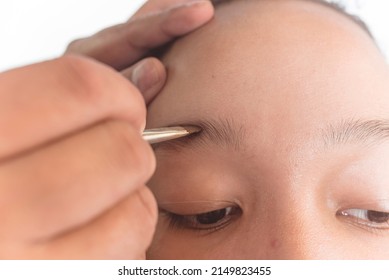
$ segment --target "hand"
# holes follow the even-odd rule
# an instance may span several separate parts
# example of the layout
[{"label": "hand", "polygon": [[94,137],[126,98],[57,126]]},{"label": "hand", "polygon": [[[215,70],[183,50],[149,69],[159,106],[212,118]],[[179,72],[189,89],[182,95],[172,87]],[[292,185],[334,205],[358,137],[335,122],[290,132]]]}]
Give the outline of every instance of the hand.
[{"label": "hand", "polygon": [[138,61],[144,57],[153,49],[162,46],[175,38],[186,34],[203,25],[212,18],[214,11],[213,7],[210,1],[206,0],[150,0],[127,22],[104,30],[89,38],[77,40],[70,44],[66,52],[79,54],[91,57],[112,67],[119,71],[136,85],[144,96],[147,102],[151,101],[164,85],[166,78],[165,68],[156,58],[148,58]]},{"label": "hand", "polygon": [[140,136],[145,125],[146,111],[145,102],[136,88],[110,68],[88,59],[75,56],[66,56],[56,60],[25,67],[0,74],[0,222],[0,259],[124,259],[145,258],[145,252],[151,241],[157,218],[157,209],[155,200],[145,184],[155,169],[155,159],[150,147]]}]

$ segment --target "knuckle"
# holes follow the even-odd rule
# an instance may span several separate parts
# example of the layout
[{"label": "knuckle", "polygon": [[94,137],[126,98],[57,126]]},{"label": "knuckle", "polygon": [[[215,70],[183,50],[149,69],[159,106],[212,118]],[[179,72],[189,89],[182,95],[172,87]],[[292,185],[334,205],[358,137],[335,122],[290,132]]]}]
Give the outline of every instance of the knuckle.
[{"label": "knuckle", "polygon": [[[132,184],[144,184],[151,176],[155,169],[156,164],[155,157],[150,147],[141,137],[138,131],[131,127],[129,123],[122,122],[116,121],[118,122],[111,122],[108,126],[109,134],[113,139],[115,152],[113,156],[115,157],[114,161],[116,166],[127,173],[132,180],[137,180]],[[136,172],[136,179],[133,177]]]},{"label": "knuckle", "polygon": [[90,60],[80,55],[72,54],[68,54],[70,55],[65,55],[58,59],[61,63],[66,65],[70,68],[74,68],[77,69],[77,66],[87,65],[91,63]]},{"label": "knuckle", "polygon": [[82,47],[81,47],[83,43],[84,39],[76,39],[69,43],[69,44],[66,49],[65,53],[80,53],[82,51]]},{"label": "knuckle", "polygon": [[98,85],[100,79],[104,78],[104,77],[96,66],[96,63],[89,59],[80,56],[74,55],[66,55],[59,59],[58,60],[58,66],[61,76],[63,80],[63,85],[67,90],[66,94],[71,94],[78,99],[84,99],[89,102],[94,100],[99,97],[98,94],[101,93],[97,85]]},{"label": "knuckle", "polygon": [[143,211],[144,218],[143,220],[148,223],[149,226],[154,229],[156,225],[158,214],[158,209],[156,200],[149,188],[145,187],[142,187],[137,193],[140,202],[145,211]]},{"label": "knuckle", "polygon": [[[132,194],[126,197],[119,206],[115,210],[113,219],[114,223],[112,227],[108,231],[108,243],[114,245],[115,251],[119,253],[119,256],[134,258],[145,258],[145,252],[150,245],[156,228],[158,214],[156,200],[146,186],[141,186]],[[120,250],[116,250],[119,246]]]},{"label": "knuckle", "polygon": [[[157,204],[155,199],[151,192],[147,187],[143,186],[133,194],[127,198],[127,200],[124,206],[121,210],[124,220],[127,224],[127,228],[129,232],[127,236],[133,236],[133,238],[137,240],[137,247],[142,254],[142,256],[150,245],[156,228],[158,215]],[[132,242],[127,245],[133,246]]]},{"label": "knuckle", "polygon": [[139,127],[143,127],[146,117],[146,107],[142,96],[134,86],[123,77],[111,69],[91,59],[77,55],[66,55],[58,60],[58,66],[63,86],[65,89],[65,98],[69,98],[73,99],[78,103],[84,106],[93,107],[94,109],[104,113],[114,115],[115,118],[125,118],[130,121],[135,125]]}]

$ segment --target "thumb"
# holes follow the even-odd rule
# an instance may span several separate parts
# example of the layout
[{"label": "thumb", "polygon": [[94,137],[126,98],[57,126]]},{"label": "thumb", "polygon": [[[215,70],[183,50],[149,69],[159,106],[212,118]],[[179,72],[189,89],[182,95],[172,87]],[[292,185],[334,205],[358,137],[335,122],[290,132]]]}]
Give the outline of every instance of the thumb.
[{"label": "thumb", "polygon": [[154,58],[147,58],[142,60],[134,65],[122,71],[122,74],[128,79],[139,89],[143,96],[147,105],[150,103],[162,89],[165,84],[166,80],[166,70],[162,63],[158,59]]}]

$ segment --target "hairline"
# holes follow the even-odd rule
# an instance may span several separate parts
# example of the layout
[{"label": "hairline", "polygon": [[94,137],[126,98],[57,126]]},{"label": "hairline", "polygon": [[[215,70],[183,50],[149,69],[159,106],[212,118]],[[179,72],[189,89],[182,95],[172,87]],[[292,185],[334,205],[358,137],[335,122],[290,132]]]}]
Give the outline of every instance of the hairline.
[{"label": "hairline", "polygon": [[[343,6],[337,3],[331,2],[327,2],[323,0],[301,0],[304,1],[313,2],[331,9],[344,16],[349,19],[356,24],[366,32],[373,41],[375,41],[374,37],[369,28],[366,24],[362,19],[355,15],[353,15],[347,12]],[[218,5],[229,3],[235,1],[239,1],[237,0],[210,0],[215,7],[220,6]]]}]

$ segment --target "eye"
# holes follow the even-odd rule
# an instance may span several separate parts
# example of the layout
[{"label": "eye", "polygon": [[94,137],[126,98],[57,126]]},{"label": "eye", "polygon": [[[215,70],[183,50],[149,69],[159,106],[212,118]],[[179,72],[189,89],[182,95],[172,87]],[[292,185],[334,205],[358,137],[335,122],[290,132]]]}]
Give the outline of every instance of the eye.
[{"label": "eye", "polygon": [[376,229],[389,229],[389,212],[385,212],[370,210],[362,209],[354,209],[350,209],[342,210],[337,214],[343,218],[350,219],[350,221],[359,225]]},{"label": "eye", "polygon": [[236,206],[232,206],[207,212],[191,215],[181,215],[165,211],[164,211],[168,216],[170,220],[170,227],[175,228],[181,229],[204,230],[218,230],[228,225],[234,218],[238,217],[241,213],[241,209]]}]

